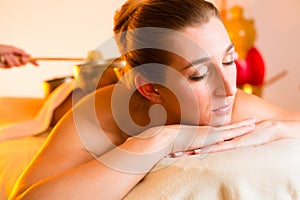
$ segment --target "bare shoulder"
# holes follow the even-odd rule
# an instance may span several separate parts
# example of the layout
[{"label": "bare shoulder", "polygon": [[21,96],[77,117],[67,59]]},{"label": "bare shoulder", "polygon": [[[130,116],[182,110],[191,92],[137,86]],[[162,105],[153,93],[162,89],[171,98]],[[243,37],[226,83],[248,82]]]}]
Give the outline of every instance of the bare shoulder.
[{"label": "bare shoulder", "polygon": [[243,90],[238,90],[235,101],[233,109],[233,121],[237,121],[254,116],[256,116],[259,122],[260,121],[268,119],[281,119],[285,118],[285,119],[289,118],[294,119],[299,117],[299,113],[292,111],[286,109],[275,105],[269,102],[268,102],[261,98],[254,95],[248,94],[242,91]]},{"label": "bare shoulder", "polygon": [[[78,134],[81,139],[83,134],[85,135],[87,124],[89,125],[89,133],[88,135],[94,142],[99,141],[93,145],[93,149],[99,149],[99,146],[103,146],[102,140],[99,139],[101,134],[105,135],[104,139],[108,140],[115,145],[118,145],[122,143],[127,139],[127,135],[122,132],[117,125],[114,119],[112,112],[112,94],[116,85],[109,85],[98,90],[85,97],[73,110],[73,117],[76,124]],[[97,155],[102,154],[102,152],[98,152]]]},{"label": "bare shoulder", "polygon": [[[105,133],[108,138],[116,145],[118,145],[124,142],[128,137],[128,135],[126,134],[120,129],[115,120],[115,116],[112,109],[113,107],[124,106],[122,99],[122,94],[119,94],[114,97],[118,99],[118,101],[116,102],[112,100],[112,98],[114,91],[116,85],[110,85],[105,87],[98,90],[95,95],[95,114],[97,117],[97,122],[98,124]],[[113,105],[112,101],[116,103]],[[120,112],[117,108],[115,109]],[[119,105],[114,105],[117,103]]]}]

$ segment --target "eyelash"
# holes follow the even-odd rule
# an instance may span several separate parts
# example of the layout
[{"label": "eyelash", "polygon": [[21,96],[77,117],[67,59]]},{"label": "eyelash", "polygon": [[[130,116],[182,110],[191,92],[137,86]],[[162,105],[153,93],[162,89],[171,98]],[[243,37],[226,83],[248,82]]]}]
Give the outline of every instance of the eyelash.
[{"label": "eyelash", "polygon": [[[200,81],[204,79],[208,73],[207,71],[205,74],[201,76],[196,76],[198,75],[195,76],[193,75],[189,77],[190,80],[195,81]],[[234,64],[235,63],[234,59],[232,60],[231,61],[222,63],[222,64],[226,66],[230,66]]]},{"label": "eyelash", "polygon": [[234,64],[235,61],[234,60],[227,62],[223,63],[223,65],[229,66]]},{"label": "eyelash", "polygon": [[229,60],[230,58],[230,61],[222,63],[224,64],[222,65],[229,66],[230,66],[234,64],[235,62],[235,58],[236,60],[237,56],[236,52],[232,52],[228,54],[227,53],[226,60]]},{"label": "eyelash", "polygon": [[195,81],[200,81],[204,79],[206,75],[205,73],[205,75],[197,77],[190,77],[190,80]]},{"label": "eyelash", "polygon": [[195,81],[200,81],[204,79],[208,73],[207,71],[205,74],[201,76],[193,75],[189,77],[190,80]]}]

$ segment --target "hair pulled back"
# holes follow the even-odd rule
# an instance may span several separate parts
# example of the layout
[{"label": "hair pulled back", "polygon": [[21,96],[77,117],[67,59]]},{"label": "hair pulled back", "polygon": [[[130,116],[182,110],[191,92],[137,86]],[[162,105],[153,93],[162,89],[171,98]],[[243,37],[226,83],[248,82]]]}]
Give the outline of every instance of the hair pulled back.
[{"label": "hair pulled back", "polygon": [[[116,38],[116,42],[123,58],[130,67],[136,67],[136,66],[148,63],[158,63],[168,65],[170,61],[170,53],[160,49],[149,48],[139,49],[135,48],[136,44],[145,39],[144,33],[137,31],[132,32],[131,30],[136,30],[141,28],[150,27],[162,28],[177,31],[189,26],[200,25],[208,22],[213,16],[221,19],[218,11],[212,3],[202,0],[128,0],[118,11],[117,9],[114,19],[114,31]],[[156,43],[164,42],[159,38],[151,39],[154,41],[147,41],[150,42],[158,42]]]}]

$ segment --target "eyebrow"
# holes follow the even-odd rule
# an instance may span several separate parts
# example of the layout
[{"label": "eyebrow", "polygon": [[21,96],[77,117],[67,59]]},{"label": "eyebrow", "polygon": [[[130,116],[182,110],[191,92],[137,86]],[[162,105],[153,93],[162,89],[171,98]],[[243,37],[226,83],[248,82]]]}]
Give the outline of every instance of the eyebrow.
[{"label": "eyebrow", "polygon": [[[182,71],[186,70],[188,68],[201,63],[204,63],[210,60],[210,58],[208,57],[203,57],[203,58],[196,60],[192,62],[188,65],[182,69]],[[225,50],[223,54],[224,55],[229,52],[233,47],[234,49],[234,46],[232,42]]]},{"label": "eyebrow", "polygon": [[229,52],[230,50],[234,48],[234,44],[232,42],[225,50],[223,54],[225,54]]}]

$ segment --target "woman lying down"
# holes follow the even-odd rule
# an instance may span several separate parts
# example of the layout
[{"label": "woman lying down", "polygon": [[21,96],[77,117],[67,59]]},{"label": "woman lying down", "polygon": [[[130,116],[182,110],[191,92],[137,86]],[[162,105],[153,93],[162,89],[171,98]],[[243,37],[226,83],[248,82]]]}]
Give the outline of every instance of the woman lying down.
[{"label": "woman lying down", "polygon": [[116,12],[114,31],[119,50],[127,64],[123,77],[117,84],[102,88],[85,98],[63,117],[54,129],[43,147],[18,181],[10,198],[19,199],[121,199],[165,156],[173,157],[182,154],[203,154],[224,151],[244,147],[255,147],[283,139],[300,137],[300,113],[284,110],[268,103],[257,97],[244,93],[236,88],[236,70],[234,62],[235,51],[216,9],[212,4],[202,0],[189,0],[185,1],[171,0],[129,0]]}]

